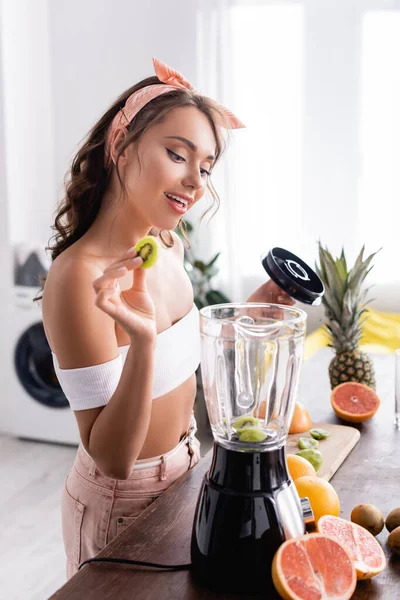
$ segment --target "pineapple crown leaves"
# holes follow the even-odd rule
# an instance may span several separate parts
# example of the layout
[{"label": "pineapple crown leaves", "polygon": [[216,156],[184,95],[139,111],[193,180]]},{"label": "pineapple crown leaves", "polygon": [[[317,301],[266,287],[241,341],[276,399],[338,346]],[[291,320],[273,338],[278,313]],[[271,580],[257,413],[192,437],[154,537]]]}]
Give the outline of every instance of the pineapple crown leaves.
[{"label": "pineapple crown leaves", "polygon": [[[326,288],[331,292],[329,304],[327,304],[325,294],[321,300],[333,318],[339,321],[342,311],[343,299],[345,291],[348,275],[346,262],[343,251],[342,254],[343,258],[339,259],[335,262],[328,250],[323,248],[319,241],[319,252],[320,266],[316,265],[316,270],[323,282]],[[337,262],[339,269],[335,267]],[[339,272],[342,276],[342,280],[339,274]]]},{"label": "pineapple crown leaves", "polygon": [[354,289],[358,289],[369,273],[372,270],[373,266],[370,266],[372,261],[374,257],[380,250],[380,249],[369,256],[363,262],[363,257],[365,246],[363,246],[356,260],[353,268],[349,274],[348,281],[348,286]]},{"label": "pineapple crown leaves", "polygon": [[352,269],[348,269],[343,247],[340,257],[334,260],[328,249],[323,247],[320,241],[318,241],[320,265],[316,265],[316,269],[318,274],[329,291],[330,299],[334,301],[332,303],[333,312],[337,313],[336,308],[342,310],[344,304],[348,305],[351,300],[347,294],[350,292],[359,299],[360,294],[359,290],[363,282],[373,267],[371,263],[374,257],[380,250],[373,253],[364,260],[363,257],[365,246],[363,246],[356,260]]},{"label": "pineapple crown leaves", "polygon": [[318,241],[320,265],[316,265],[316,269],[325,286],[325,294],[322,300],[327,318],[326,328],[331,338],[331,345],[338,351],[354,350],[359,343],[362,333],[361,326],[367,317],[361,318],[367,310],[366,306],[368,293],[371,287],[361,291],[361,286],[368,274],[372,268],[371,264],[376,252],[364,259],[364,245],[354,264],[353,268],[349,269],[346,260],[343,247],[339,257],[334,259],[329,251]]}]

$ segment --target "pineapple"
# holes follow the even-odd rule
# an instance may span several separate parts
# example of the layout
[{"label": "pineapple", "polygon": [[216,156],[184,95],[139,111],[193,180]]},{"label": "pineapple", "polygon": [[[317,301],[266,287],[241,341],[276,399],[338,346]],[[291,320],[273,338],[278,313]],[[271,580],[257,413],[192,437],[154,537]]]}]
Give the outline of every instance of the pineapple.
[{"label": "pineapple", "polygon": [[361,290],[362,284],[371,269],[370,265],[376,253],[363,260],[364,246],[358,256],[352,269],[348,270],[343,248],[340,257],[335,260],[326,248],[324,249],[319,241],[319,252],[320,266],[317,265],[317,271],[325,286],[325,293],[322,300],[325,310],[326,321],[325,326],[330,338],[329,346],[334,348],[336,355],[332,360],[329,366],[330,385],[332,389],[341,383],[348,381],[356,381],[375,389],[375,376],[372,362],[368,355],[362,352],[358,348],[362,334],[362,325],[366,318],[364,314],[366,310],[366,297],[369,290]]}]

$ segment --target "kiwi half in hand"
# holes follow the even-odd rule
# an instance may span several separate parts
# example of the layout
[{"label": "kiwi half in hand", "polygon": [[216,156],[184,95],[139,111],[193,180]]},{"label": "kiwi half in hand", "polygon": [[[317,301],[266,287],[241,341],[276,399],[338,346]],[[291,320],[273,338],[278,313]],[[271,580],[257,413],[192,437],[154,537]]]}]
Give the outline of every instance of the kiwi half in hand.
[{"label": "kiwi half in hand", "polygon": [[139,255],[143,261],[141,268],[149,268],[153,266],[156,262],[158,257],[158,246],[156,240],[150,236],[146,236],[137,242],[135,248]]}]

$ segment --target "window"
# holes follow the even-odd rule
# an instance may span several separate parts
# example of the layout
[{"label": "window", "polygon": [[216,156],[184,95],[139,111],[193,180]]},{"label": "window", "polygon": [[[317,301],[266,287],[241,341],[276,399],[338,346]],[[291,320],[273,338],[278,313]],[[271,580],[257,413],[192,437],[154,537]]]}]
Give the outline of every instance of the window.
[{"label": "window", "polygon": [[231,93],[235,103],[235,111],[247,126],[246,132],[235,146],[231,166],[231,172],[233,176],[235,211],[238,216],[235,228],[240,234],[240,246],[247,250],[238,254],[238,269],[244,274],[260,273],[260,255],[276,244],[292,248],[302,216],[302,159],[303,137],[303,8],[300,4],[262,5],[233,7],[230,12],[232,49],[232,86]]},{"label": "window", "polygon": [[367,13],[363,18],[362,31],[361,113],[360,120],[360,147],[362,158],[362,170],[359,186],[359,236],[361,243],[366,239],[372,251],[382,246],[382,251],[376,258],[376,267],[371,274],[372,280],[389,282],[400,279],[400,269],[395,258],[400,256],[399,228],[400,220],[400,74],[399,67],[400,45],[400,13],[392,11]]}]

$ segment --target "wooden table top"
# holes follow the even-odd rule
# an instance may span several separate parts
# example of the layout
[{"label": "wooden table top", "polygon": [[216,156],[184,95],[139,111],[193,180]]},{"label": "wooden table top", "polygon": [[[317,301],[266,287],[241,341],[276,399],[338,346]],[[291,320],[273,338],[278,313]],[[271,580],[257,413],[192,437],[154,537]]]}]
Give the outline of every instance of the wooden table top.
[{"label": "wooden table top", "polygon": [[[342,517],[348,519],[353,506],[364,501],[378,506],[385,516],[394,508],[400,505],[400,432],[393,427],[394,407],[394,359],[392,355],[373,355],[377,378],[377,391],[381,399],[381,406],[374,418],[358,427],[362,438],[331,480],[340,497]],[[188,472],[144,512],[138,519],[111,542],[98,556],[117,557],[167,564],[182,564],[190,562],[190,541],[195,508],[202,479],[209,467],[211,456],[210,451],[192,471]],[[181,599],[190,600],[233,599],[239,596],[218,594],[198,586],[188,571],[166,571],[119,564],[92,563],[85,566],[50,598],[52,599],[84,600],[122,600],[127,599],[144,600]],[[340,423],[332,411],[329,400],[330,391],[327,370],[331,350],[323,349],[311,358],[303,367],[299,389],[299,399],[306,404],[315,422]],[[359,582],[353,596],[355,600],[400,599],[400,557],[395,558],[390,555],[387,545],[388,532],[385,527],[377,538],[384,548],[388,561],[387,569],[371,580]],[[261,598],[276,599],[278,595],[268,590]],[[246,600],[246,596],[240,595],[241,600]]]}]

